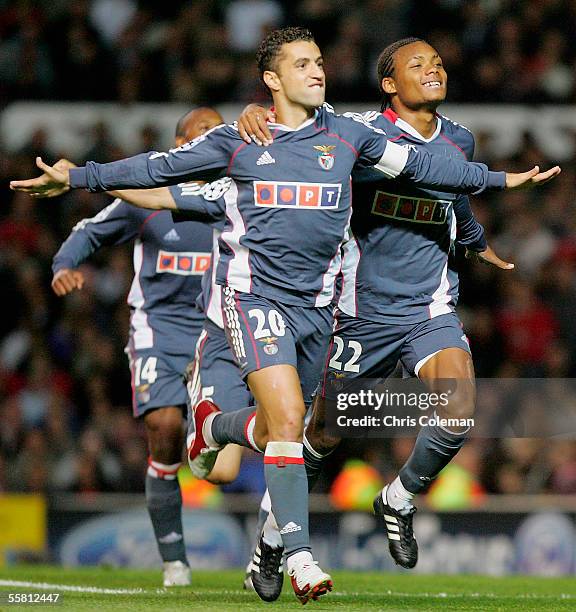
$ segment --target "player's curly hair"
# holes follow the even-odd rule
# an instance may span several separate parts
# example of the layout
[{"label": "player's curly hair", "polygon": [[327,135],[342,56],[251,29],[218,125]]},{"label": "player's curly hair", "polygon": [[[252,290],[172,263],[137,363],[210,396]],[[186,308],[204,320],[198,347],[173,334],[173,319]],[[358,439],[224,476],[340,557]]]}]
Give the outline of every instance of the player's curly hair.
[{"label": "player's curly hair", "polygon": [[265,71],[276,69],[276,61],[280,52],[281,47],[285,44],[301,40],[304,41],[314,42],[314,38],[312,34],[308,29],[300,27],[288,27],[273,31],[263,40],[258,49],[256,57],[261,78]]},{"label": "player's curly hair", "polygon": [[378,85],[383,97],[381,108],[382,111],[389,107],[391,100],[389,94],[385,93],[382,88],[382,81],[384,78],[392,76],[394,72],[394,55],[396,51],[404,46],[417,42],[427,42],[422,39],[415,37],[408,37],[396,41],[387,46],[381,53],[378,59],[377,66]]}]

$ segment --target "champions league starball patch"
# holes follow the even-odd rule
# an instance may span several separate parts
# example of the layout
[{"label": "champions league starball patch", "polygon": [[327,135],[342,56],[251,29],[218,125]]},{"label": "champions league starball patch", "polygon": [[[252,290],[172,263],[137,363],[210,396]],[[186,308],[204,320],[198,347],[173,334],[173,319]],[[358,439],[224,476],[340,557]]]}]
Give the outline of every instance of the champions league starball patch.
[{"label": "champions league starball patch", "polygon": [[337,147],[334,145],[319,145],[314,147],[314,149],[320,151],[321,154],[319,155],[318,160],[319,165],[325,170],[331,170],[334,164],[335,158],[331,151]]}]

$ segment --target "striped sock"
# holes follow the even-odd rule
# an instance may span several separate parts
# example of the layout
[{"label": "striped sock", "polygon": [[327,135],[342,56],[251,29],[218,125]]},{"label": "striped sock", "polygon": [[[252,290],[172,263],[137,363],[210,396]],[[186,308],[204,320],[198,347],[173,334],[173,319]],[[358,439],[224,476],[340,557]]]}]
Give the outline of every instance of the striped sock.
[{"label": "striped sock", "polygon": [[182,500],[180,486],[177,477],[177,471],[181,464],[165,465],[150,459],[145,481],[145,493],[147,506],[161,558],[164,562],[180,560],[187,565],[186,553],[183,535],[182,520]]},{"label": "striped sock", "polygon": [[295,442],[284,442],[272,441],[267,444],[264,458],[266,483],[270,494],[272,509],[280,531],[285,548],[286,557],[304,550],[310,551],[308,523],[308,485],[303,456],[303,444]]},{"label": "striped sock", "polygon": [[224,445],[230,443],[234,443],[249,448],[258,452],[262,452],[255,443],[253,435],[256,414],[255,407],[252,406],[232,412],[216,414],[212,419],[210,425],[210,434],[217,445]]}]

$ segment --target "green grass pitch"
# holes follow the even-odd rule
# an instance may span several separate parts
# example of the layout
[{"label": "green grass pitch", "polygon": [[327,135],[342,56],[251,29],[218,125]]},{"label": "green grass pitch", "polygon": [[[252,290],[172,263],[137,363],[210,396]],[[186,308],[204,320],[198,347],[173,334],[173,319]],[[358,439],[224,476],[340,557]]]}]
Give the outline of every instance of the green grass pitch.
[{"label": "green grass pitch", "polygon": [[[11,566],[0,568],[0,611],[46,608],[81,610],[155,610],[166,612],[176,610],[199,610],[219,612],[225,610],[248,611],[303,609],[292,593],[287,580],[282,597],[273,604],[262,603],[254,593],[241,590],[243,571],[197,571],[193,573],[193,587],[161,589],[160,571],[101,568],[72,569],[43,566]],[[308,603],[305,610],[340,610],[348,612],[386,610],[551,610],[576,610],[576,580],[569,578],[495,577],[364,573],[336,571],[333,575],[336,590],[317,601]],[[58,604],[7,604],[7,593],[38,593],[59,592],[61,599]]]}]

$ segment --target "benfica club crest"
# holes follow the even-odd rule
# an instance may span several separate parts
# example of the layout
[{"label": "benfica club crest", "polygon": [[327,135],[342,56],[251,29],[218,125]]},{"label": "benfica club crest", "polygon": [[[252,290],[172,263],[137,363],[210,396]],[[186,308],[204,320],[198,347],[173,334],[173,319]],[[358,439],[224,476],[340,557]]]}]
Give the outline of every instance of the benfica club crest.
[{"label": "benfica club crest", "polygon": [[335,158],[331,151],[337,147],[334,145],[318,145],[313,148],[320,152],[318,159],[319,165],[325,170],[330,170],[334,164]]}]

